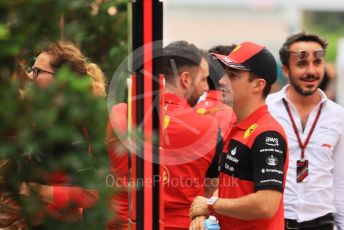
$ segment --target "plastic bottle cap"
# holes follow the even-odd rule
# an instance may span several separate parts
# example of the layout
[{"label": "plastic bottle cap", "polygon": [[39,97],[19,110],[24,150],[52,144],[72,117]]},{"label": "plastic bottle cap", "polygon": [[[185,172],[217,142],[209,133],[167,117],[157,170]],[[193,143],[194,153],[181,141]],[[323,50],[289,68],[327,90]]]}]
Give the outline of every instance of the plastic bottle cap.
[{"label": "plastic bottle cap", "polygon": [[208,223],[211,224],[217,224],[218,223],[216,217],[214,216],[209,216],[208,219]]}]

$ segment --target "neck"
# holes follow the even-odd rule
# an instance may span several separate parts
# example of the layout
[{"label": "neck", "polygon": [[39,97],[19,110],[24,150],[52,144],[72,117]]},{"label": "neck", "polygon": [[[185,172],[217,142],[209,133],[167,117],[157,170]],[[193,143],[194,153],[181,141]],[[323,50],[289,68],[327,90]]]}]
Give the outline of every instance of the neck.
[{"label": "neck", "polygon": [[238,105],[238,103],[236,107],[234,102],[233,110],[235,113],[237,117],[237,121],[240,122],[246,118],[255,111],[262,106],[265,105],[265,100],[263,99],[258,99],[260,100],[245,101],[243,105]]},{"label": "neck", "polygon": [[166,84],[165,89],[164,88],[165,93],[168,93],[175,94],[175,95],[183,97],[184,96],[183,94],[177,87],[172,84]]},{"label": "neck", "polygon": [[321,100],[320,92],[318,90],[314,93],[311,95],[303,95],[298,92],[291,86],[290,85],[287,89],[286,96],[295,106],[312,107],[317,105]]}]

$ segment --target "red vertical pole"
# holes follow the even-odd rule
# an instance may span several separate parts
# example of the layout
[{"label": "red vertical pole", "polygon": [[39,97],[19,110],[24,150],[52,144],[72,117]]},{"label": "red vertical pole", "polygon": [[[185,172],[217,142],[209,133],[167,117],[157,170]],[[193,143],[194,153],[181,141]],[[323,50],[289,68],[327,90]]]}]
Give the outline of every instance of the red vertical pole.
[{"label": "red vertical pole", "polygon": [[153,159],[152,154],[152,145],[153,147],[152,138],[153,138],[152,133],[152,112],[153,108],[152,91],[153,69],[152,64],[153,50],[152,44],[153,40],[152,21],[152,12],[153,0],[145,0],[143,6],[144,15],[143,22],[144,27],[143,31],[144,35],[143,37],[144,49],[143,66],[144,74],[143,72],[144,82],[144,121],[144,131],[143,129],[144,139],[144,184],[143,188],[144,192],[144,213],[148,214],[148,218],[144,218],[144,230],[153,229],[153,218],[149,218],[149,216],[153,217],[153,192],[152,188],[153,174],[152,165]]},{"label": "red vertical pole", "polygon": [[153,58],[161,55],[162,49],[162,3],[158,0],[132,0],[132,6],[133,18],[132,22],[133,30],[132,46],[134,51],[133,66],[134,78],[132,87],[133,91],[132,103],[133,103],[132,115],[136,134],[133,136],[140,140],[134,142],[135,149],[132,152],[132,178],[136,185],[136,189],[132,191],[131,195],[130,212],[130,221],[132,228],[140,230],[163,229],[161,218],[163,214],[162,189],[162,184],[159,178],[161,178],[159,146],[161,109],[162,104],[161,95],[161,79],[159,69],[159,61]]}]

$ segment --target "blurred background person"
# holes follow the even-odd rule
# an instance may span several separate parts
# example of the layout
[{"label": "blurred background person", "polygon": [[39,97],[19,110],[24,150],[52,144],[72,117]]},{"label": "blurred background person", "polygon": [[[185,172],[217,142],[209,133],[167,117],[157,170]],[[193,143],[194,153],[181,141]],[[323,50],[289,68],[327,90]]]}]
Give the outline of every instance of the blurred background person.
[{"label": "blurred background person", "polygon": [[163,136],[161,137],[162,157],[164,165],[164,206],[165,212],[164,217],[165,229],[188,229],[190,224],[189,213],[189,208],[193,198],[199,195],[205,195],[210,196],[218,184],[209,183],[214,186],[203,186],[206,178],[216,179],[218,176],[218,167],[219,157],[223,147],[221,133],[216,120],[210,116],[199,115],[192,107],[196,104],[202,94],[208,90],[207,78],[209,74],[208,64],[204,53],[194,45],[184,41],[176,41],[164,47],[163,52],[162,71],[165,77],[166,83],[164,98],[165,100],[164,105],[165,115]]},{"label": "blurred background person", "polygon": [[[236,117],[231,107],[232,101],[232,95],[229,89],[227,90],[221,89],[220,81],[226,74],[224,69],[218,60],[214,56],[210,55],[208,58],[209,70],[209,76],[207,79],[209,90],[202,95],[203,99],[198,102],[195,106],[196,111],[200,114],[205,114],[213,116],[219,123],[222,132],[222,136],[227,137],[232,125],[236,123]],[[213,48],[208,51],[210,53],[217,53],[227,55],[235,48],[235,45],[227,46],[217,46]]]},{"label": "blurred background person", "polygon": [[81,76],[86,76],[90,77],[92,86],[91,91],[95,96],[106,97],[106,82],[105,77],[103,73],[99,67],[94,63],[89,62],[88,58],[84,55],[76,45],[70,42],[62,41],[64,42],[56,42],[51,44],[46,48],[38,55],[29,75],[30,78],[35,81],[35,83],[44,88],[49,85],[49,83],[53,81],[55,77],[55,72],[59,70],[61,67],[65,66],[69,67],[71,71]]},{"label": "blurred background person", "polygon": [[[43,175],[37,175],[38,183],[35,179],[22,184],[21,189],[21,194],[28,195],[33,192],[38,194],[41,199],[46,205],[47,209],[46,212],[52,217],[60,221],[71,222],[75,222],[83,218],[85,208],[90,208],[96,204],[98,197],[98,192],[94,189],[83,188],[72,182],[78,181],[77,177],[82,177],[83,172],[65,172],[62,165],[64,164],[65,156],[74,150],[84,152],[82,156],[80,156],[75,153],[77,157],[83,157],[80,161],[93,161],[86,158],[92,158],[93,148],[91,139],[88,143],[81,143],[77,140],[63,140],[61,145],[56,146],[57,149],[52,149],[51,152],[45,152],[47,161],[44,161],[31,167],[34,167],[54,162],[56,168],[52,171],[48,168],[48,172],[43,171]],[[40,53],[31,69],[29,76],[39,88],[46,89],[56,82],[57,72],[63,67],[67,68],[80,80],[88,77],[90,81],[89,93],[96,97],[105,98],[106,94],[106,83],[105,78],[100,68],[95,64],[90,62],[74,44],[66,41],[52,43]],[[71,121],[82,137],[81,139],[88,141],[91,138],[92,126],[100,124],[91,123],[94,121],[85,121],[90,123],[81,123],[84,121]],[[88,106],[97,106],[85,104],[83,112],[85,116],[90,112]],[[73,102],[79,99],[73,98],[68,98]],[[67,123],[68,121],[69,117],[65,117]],[[76,161],[72,164],[78,165]],[[52,128],[50,132],[55,132]],[[62,93],[65,91],[61,88]]]},{"label": "blurred background person", "polygon": [[335,101],[336,101],[336,94],[335,90],[336,78],[336,71],[334,65],[329,63],[325,63],[325,69],[324,76],[323,80],[319,86],[319,90],[320,88],[326,95],[330,100]]},{"label": "blurred background person", "polygon": [[284,129],[288,139],[290,154],[284,198],[285,211],[285,229],[310,229],[333,230],[336,223],[338,229],[344,229],[344,169],[342,165],[344,158],[344,121],[343,117],[344,111],[343,107],[331,101],[319,87],[323,80],[325,71],[325,55],[328,44],[326,40],[315,34],[301,32],[288,37],[280,49],[280,58],[283,65],[283,73],[290,83],[277,93],[268,96],[267,103],[272,115],[280,122]]}]

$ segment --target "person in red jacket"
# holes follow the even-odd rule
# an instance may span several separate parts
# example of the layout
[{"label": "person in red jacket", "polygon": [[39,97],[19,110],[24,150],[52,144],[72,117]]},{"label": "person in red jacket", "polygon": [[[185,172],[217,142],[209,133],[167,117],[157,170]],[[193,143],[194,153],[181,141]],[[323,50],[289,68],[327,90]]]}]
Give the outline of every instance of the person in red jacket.
[{"label": "person in red jacket", "polygon": [[[70,183],[76,175],[70,175],[63,171],[56,170],[47,176],[45,184],[33,181],[27,183],[23,183],[20,189],[21,194],[27,195],[34,191],[38,193],[42,201],[46,204],[47,208],[46,212],[52,217],[63,222],[74,222],[83,218],[84,209],[89,208],[95,205],[98,199],[98,190],[85,188]],[[33,66],[29,76],[33,82],[43,89],[54,82],[56,72],[64,66],[68,66],[73,73],[81,77],[86,77],[90,79],[91,83],[90,93],[98,97],[106,97],[105,82],[105,76],[99,67],[95,64],[90,62],[82,53],[79,48],[72,43],[63,41],[52,43],[39,54]],[[85,148],[85,155],[82,157],[91,157],[92,147],[89,143],[87,147],[72,143],[70,146],[68,142],[68,147],[78,147]],[[85,138],[88,139],[88,131],[82,127]]]},{"label": "person in red jacket", "polygon": [[[228,92],[224,89],[221,90],[220,83],[221,78],[226,74],[223,68],[219,62],[215,57],[211,56],[208,58],[209,68],[209,76],[207,79],[209,90],[204,93],[205,98],[197,103],[195,107],[196,111],[201,114],[206,114],[214,117],[218,122],[220,126],[222,133],[222,137],[227,137],[231,128],[236,122],[236,116],[230,106],[232,105],[232,95],[230,91]],[[235,48],[235,44],[231,46],[218,46],[213,48],[208,51],[210,53],[216,52],[220,54],[227,55]]]},{"label": "person in red jacket", "polygon": [[230,83],[233,90],[233,109],[237,116],[238,124],[233,127],[225,144],[224,152],[221,158],[218,194],[208,199],[201,196],[196,197],[190,207],[190,217],[193,221],[190,228],[199,228],[207,215],[217,215],[221,229],[229,229],[284,230],[284,217],[283,194],[288,163],[288,154],[287,139],[281,125],[271,116],[265,103],[265,99],[277,77],[277,66],[273,55],[263,46],[250,42],[244,42],[239,45],[228,55],[214,54],[222,62],[228,75],[221,84]]},{"label": "person in red jacket", "polygon": [[166,83],[164,98],[164,109],[165,115],[163,136],[161,137],[162,157],[164,165],[164,205],[165,209],[164,218],[165,229],[188,229],[190,224],[190,220],[188,216],[190,204],[195,197],[200,195],[213,194],[212,187],[205,187],[204,182],[206,178],[217,178],[218,174],[218,167],[219,155],[222,150],[222,143],[221,132],[215,119],[210,116],[199,115],[192,107],[196,104],[200,96],[208,89],[207,80],[209,72],[206,57],[197,47],[184,41],[177,41],[166,46],[163,50],[162,71],[165,77]]}]

